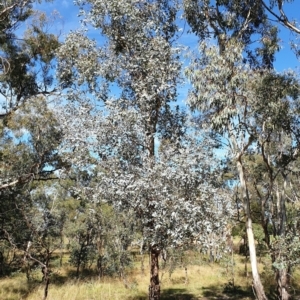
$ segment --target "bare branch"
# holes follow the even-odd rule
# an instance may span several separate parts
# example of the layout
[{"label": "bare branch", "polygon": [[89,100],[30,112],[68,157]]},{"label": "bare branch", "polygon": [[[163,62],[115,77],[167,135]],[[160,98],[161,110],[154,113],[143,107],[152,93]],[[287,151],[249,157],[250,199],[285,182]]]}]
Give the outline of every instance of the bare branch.
[{"label": "bare branch", "polygon": [[267,6],[263,0],[262,1],[262,3],[266,10],[275,17],[278,22],[287,28],[298,34],[300,34],[300,28],[298,28],[291,23],[288,19],[282,8],[282,4],[281,1],[278,1],[278,7],[281,15],[280,16],[275,13],[271,8]]}]

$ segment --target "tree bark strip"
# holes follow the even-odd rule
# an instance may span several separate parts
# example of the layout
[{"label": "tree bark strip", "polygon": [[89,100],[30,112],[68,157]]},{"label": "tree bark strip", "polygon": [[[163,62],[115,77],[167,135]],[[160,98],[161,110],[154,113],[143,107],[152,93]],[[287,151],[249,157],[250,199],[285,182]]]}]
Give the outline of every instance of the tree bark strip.
[{"label": "tree bark strip", "polygon": [[159,272],[159,258],[160,250],[154,246],[152,246],[150,250],[150,277],[149,296],[149,300],[156,300],[160,299],[160,291]]}]

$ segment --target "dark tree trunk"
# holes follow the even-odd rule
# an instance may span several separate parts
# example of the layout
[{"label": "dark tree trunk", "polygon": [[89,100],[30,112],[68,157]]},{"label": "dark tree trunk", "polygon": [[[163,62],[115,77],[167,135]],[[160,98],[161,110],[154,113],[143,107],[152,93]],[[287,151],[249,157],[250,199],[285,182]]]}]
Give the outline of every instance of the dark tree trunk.
[{"label": "dark tree trunk", "polygon": [[46,300],[48,295],[48,291],[50,282],[50,272],[49,267],[50,257],[51,253],[47,251],[47,255],[45,264],[42,267],[43,278],[41,279],[43,280],[45,284],[44,291],[44,295],[43,300]]},{"label": "dark tree trunk", "polygon": [[[83,258],[84,254],[83,256],[85,246],[84,243],[82,243],[80,249],[77,259],[76,266],[76,278],[78,279],[79,277],[80,267],[83,261]],[[83,268],[84,270],[84,265]]]},{"label": "dark tree trunk", "polygon": [[188,278],[187,267],[185,267],[185,285],[189,284],[188,283]]},{"label": "dark tree trunk", "polygon": [[160,250],[153,246],[150,250],[150,277],[149,296],[149,300],[159,300],[160,298],[160,291],[159,272],[159,258]]},{"label": "dark tree trunk", "polygon": [[98,259],[97,260],[97,267],[98,275],[99,279],[103,277],[104,273],[104,271],[102,261],[103,258],[102,255],[99,255]]},{"label": "dark tree trunk", "polygon": [[44,291],[44,295],[43,300],[46,300],[48,295],[48,290],[50,282],[49,271],[48,267],[46,264],[45,267],[42,268],[43,276],[43,280],[45,284]]}]

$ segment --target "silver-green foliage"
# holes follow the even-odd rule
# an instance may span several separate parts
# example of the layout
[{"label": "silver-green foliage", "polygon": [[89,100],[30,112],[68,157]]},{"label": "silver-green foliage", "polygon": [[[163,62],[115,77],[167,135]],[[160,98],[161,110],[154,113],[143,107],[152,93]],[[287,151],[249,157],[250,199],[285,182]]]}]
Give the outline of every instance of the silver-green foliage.
[{"label": "silver-green foliage", "polygon": [[[169,245],[179,246],[189,242],[197,241],[208,247],[208,235],[212,232],[218,232],[221,239],[226,231],[226,223],[231,211],[227,189],[222,187],[217,174],[218,167],[217,160],[213,157],[209,139],[182,135],[190,125],[184,123],[184,115],[173,109],[169,103],[176,99],[176,90],[180,77],[179,48],[172,43],[172,39],[176,34],[176,6],[169,2],[160,0],[147,2],[127,1],[79,1],[85,21],[98,28],[107,40],[103,46],[99,46],[84,35],[72,33],[59,51],[60,63],[60,76],[62,83],[70,81],[74,88],[66,96],[71,100],[61,112],[60,120],[64,120],[65,134],[65,144],[62,150],[74,165],[97,171],[97,183],[93,187],[93,201],[105,201],[113,203],[115,207],[134,211],[145,239],[149,245],[163,248]],[[114,96],[108,88],[116,87]],[[105,104],[105,109],[99,109],[99,103]],[[89,4],[90,9],[86,9],[85,4]],[[75,68],[71,73],[70,65]]]}]

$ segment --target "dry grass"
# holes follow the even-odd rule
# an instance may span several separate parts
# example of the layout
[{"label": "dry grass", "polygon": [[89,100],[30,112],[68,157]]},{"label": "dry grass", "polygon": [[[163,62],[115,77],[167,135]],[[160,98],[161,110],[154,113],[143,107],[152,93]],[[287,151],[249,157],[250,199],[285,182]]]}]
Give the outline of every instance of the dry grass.
[{"label": "dry grass", "polygon": [[[225,261],[218,264],[210,264],[204,261],[197,264],[191,264],[187,266],[188,281],[186,284],[186,275],[184,267],[178,267],[170,277],[167,269],[161,269],[161,284],[162,300],[171,299],[183,300],[208,299],[238,299],[240,300],[253,299],[251,288],[251,275],[245,277],[245,263],[242,257],[235,255],[235,265],[233,270],[229,263]],[[149,271],[147,267],[143,275],[140,270],[140,264],[137,260],[135,267],[127,277],[127,284],[128,288],[125,288],[123,280],[113,278],[107,278],[100,280],[90,275],[83,276],[79,281],[69,276],[73,270],[65,263],[65,267],[54,269],[50,286],[48,300],[91,300],[96,299],[111,300],[138,300],[147,299],[147,293],[149,281]],[[0,280],[0,300],[38,300],[42,299],[43,293],[43,286],[41,282],[40,269],[33,273],[33,280],[28,282],[24,273],[20,273]],[[265,271],[265,278],[266,290],[269,291],[269,274]],[[295,272],[295,280],[300,276],[299,272]],[[261,272],[264,267],[262,262],[260,266]],[[264,264],[269,264],[265,258]],[[234,279],[234,287],[232,284],[233,277]],[[250,266],[248,262],[248,270],[250,270]],[[234,277],[232,275],[234,269]]]}]

